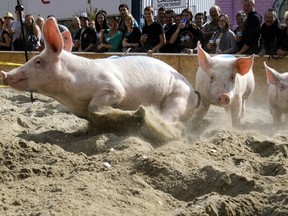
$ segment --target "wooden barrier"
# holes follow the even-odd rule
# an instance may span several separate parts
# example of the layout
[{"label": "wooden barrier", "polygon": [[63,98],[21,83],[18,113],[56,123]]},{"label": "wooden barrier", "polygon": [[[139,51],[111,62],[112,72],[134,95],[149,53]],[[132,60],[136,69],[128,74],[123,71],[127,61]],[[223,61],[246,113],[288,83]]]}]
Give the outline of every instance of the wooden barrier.
[{"label": "wooden barrier", "polygon": [[[273,68],[279,72],[288,72],[288,57],[280,59],[270,59],[266,56],[262,57],[256,56],[253,68],[256,83],[255,90],[251,99],[251,100],[257,104],[267,104],[267,94],[268,86],[265,72],[263,62],[266,61],[267,65]],[[152,56],[165,62],[172,66],[182,74],[190,81],[193,86],[195,86],[195,77],[198,66],[197,54],[190,55],[186,54],[171,54],[157,53],[152,55]],[[19,63],[25,63],[25,57],[24,52],[0,52],[0,61],[4,62]],[[75,54],[89,58],[93,59],[100,58],[105,58],[114,55],[122,55],[122,53],[75,53]],[[14,66],[0,65],[0,69],[7,71],[11,70]],[[28,54],[30,60],[34,56],[38,54],[38,52],[32,52]],[[144,53],[129,53],[128,56],[137,55],[147,55]]]}]

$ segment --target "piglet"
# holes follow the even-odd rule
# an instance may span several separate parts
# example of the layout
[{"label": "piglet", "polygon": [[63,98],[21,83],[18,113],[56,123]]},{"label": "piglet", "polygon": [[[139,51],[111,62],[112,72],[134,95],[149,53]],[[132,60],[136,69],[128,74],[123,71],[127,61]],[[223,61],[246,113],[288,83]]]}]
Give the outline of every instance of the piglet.
[{"label": "piglet", "polygon": [[232,55],[216,55],[212,57],[202,49],[199,42],[197,46],[198,54],[198,59],[199,67],[196,74],[196,85],[195,89],[201,93],[201,101],[200,106],[196,111],[193,118],[193,122],[198,125],[207,112],[211,104],[217,106],[224,107],[226,111],[231,111],[232,127],[240,127],[240,118],[244,116],[245,106],[246,100],[252,95],[255,86],[254,77],[252,70],[254,59],[254,55],[247,57],[242,57],[236,58]]},{"label": "piglet", "polygon": [[267,79],[267,83],[269,84],[268,93],[268,99],[270,112],[273,117],[273,123],[278,126],[280,125],[281,121],[281,117],[283,113],[288,113],[288,72],[280,74],[276,70],[271,68],[267,66],[265,62],[264,61],[264,65],[266,73]]},{"label": "piglet", "polygon": [[44,23],[43,30],[45,49],[38,55],[34,57],[25,64],[8,72],[1,71],[1,75],[4,83],[9,85],[14,89],[39,93],[53,98],[67,107],[73,113],[78,117],[90,120],[89,113],[98,112],[107,107],[130,111],[138,109],[140,105],[145,106],[151,106],[158,109],[162,117],[171,122],[180,121],[185,121],[191,117],[195,109],[195,105],[198,97],[190,84],[183,76],[170,66],[164,62],[151,57],[143,56],[134,56],[116,57],[93,60],[75,55],[68,51],[72,46],[71,36],[65,35],[62,37],[58,29],[55,18],[51,17]]}]

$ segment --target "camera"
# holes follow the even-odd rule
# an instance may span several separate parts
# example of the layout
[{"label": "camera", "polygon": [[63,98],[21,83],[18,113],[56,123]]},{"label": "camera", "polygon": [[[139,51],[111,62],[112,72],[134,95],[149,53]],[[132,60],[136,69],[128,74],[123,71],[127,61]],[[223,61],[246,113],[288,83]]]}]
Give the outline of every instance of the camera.
[{"label": "camera", "polygon": [[19,11],[23,11],[24,9],[25,8],[21,5],[16,5],[15,8],[15,10]]}]

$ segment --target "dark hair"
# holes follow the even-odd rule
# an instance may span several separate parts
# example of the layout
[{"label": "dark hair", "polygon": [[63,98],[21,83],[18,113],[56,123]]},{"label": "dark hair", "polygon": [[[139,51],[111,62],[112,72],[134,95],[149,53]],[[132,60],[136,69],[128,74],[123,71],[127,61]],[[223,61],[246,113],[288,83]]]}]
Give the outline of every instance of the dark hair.
[{"label": "dark hair", "polygon": [[168,10],[166,8],[162,7],[161,7],[158,9],[158,14],[159,12],[159,11],[163,11],[166,12]]},{"label": "dark hair", "polygon": [[204,13],[200,12],[199,12],[195,14],[195,18],[198,16],[203,16],[204,18]]},{"label": "dark hair", "polygon": [[127,9],[128,11],[129,9],[129,8],[127,4],[120,4],[118,8],[119,11],[121,7],[123,7]]},{"label": "dark hair", "polygon": [[239,17],[243,17],[245,20],[247,16],[244,11],[240,11],[236,14],[236,18]]},{"label": "dark hair", "polygon": [[98,13],[101,13],[106,15],[107,17],[107,11],[103,10],[99,10]]},{"label": "dark hair", "polygon": [[[106,13],[102,11],[101,11],[97,12],[97,13],[95,17],[95,26],[96,32],[100,32],[101,30],[101,29],[105,29],[105,30],[109,29],[109,27],[107,21]],[[98,15],[102,15],[104,16],[103,27],[101,28],[101,27],[97,20]]]},{"label": "dark hair", "polygon": [[191,17],[191,22],[193,20],[193,16],[192,11],[188,8],[186,8],[182,10],[181,15],[185,12],[188,13]]},{"label": "dark hair", "polygon": [[173,15],[172,16],[174,19],[175,14],[174,10],[168,10],[164,13],[167,14]]},{"label": "dark hair", "polygon": [[109,21],[112,20],[116,21],[119,25],[119,18],[117,16],[113,16],[109,18]]}]

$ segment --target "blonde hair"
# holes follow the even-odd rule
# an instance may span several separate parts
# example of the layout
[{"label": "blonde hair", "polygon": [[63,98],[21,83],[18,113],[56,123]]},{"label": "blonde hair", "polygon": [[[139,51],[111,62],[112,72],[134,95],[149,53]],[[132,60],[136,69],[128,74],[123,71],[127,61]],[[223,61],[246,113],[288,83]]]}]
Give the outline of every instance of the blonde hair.
[{"label": "blonde hair", "polygon": [[28,14],[25,16],[25,20],[26,18],[30,18],[32,21],[32,23],[35,23],[35,20],[33,15],[32,14]]},{"label": "blonde hair", "polygon": [[125,21],[127,19],[131,19],[132,23],[131,21],[131,28],[134,28],[134,20],[135,20],[132,14],[129,13],[125,15],[124,20]]}]

